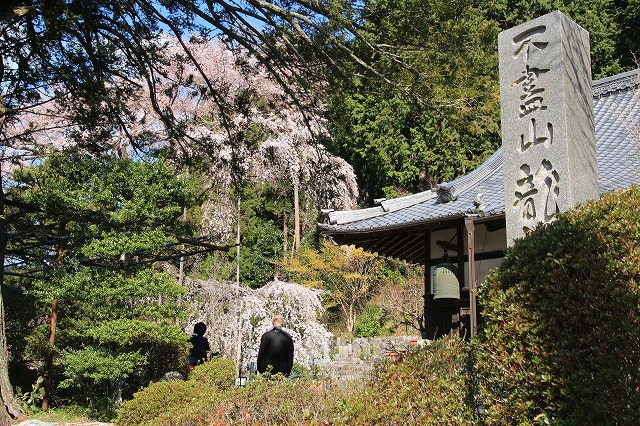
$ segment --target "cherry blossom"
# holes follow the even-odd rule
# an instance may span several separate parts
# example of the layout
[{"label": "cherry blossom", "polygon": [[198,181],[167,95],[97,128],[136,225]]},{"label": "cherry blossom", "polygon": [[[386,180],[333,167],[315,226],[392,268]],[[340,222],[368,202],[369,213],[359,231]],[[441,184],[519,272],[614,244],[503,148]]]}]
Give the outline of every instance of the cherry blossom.
[{"label": "cherry blossom", "polygon": [[219,283],[213,280],[203,280],[187,279],[185,283],[187,290],[185,298],[195,306],[197,312],[185,331],[189,331],[195,322],[204,321],[208,326],[207,334],[213,350],[236,361],[245,373],[249,371],[252,363],[256,362],[260,339],[263,333],[272,328],[271,321],[274,315],[279,314],[285,318],[284,329],[293,336],[295,349],[294,361],[309,368],[329,361],[328,347],[332,335],[319,320],[324,310],[320,298],[322,294],[321,290],[307,288],[295,283],[273,281],[258,289],[253,289],[233,283]]},{"label": "cherry blossom", "polygon": [[[214,187],[205,206],[203,225],[207,234],[225,236],[231,234],[237,213],[234,209],[235,201],[225,199],[231,187],[249,179],[261,182],[285,181],[313,201],[315,208],[324,207],[343,210],[354,208],[358,193],[354,169],[342,159],[327,152],[317,141],[317,136],[327,136],[327,122],[318,114],[304,113],[287,94],[254,59],[240,49],[230,50],[222,43],[213,40],[205,42],[193,41],[182,47],[173,37],[166,36],[166,63],[154,77],[155,88],[140,81],[140,90],[131,109],[134,113],[124,121],[113,123],[98,123],[111,137],[103,148],[119,155],[136,156],[159,148],[168,148],[171,160],[180,165],[195,157],[209,164],[207,175]],[[13,123],[9,133],[13,134],[3,152],[3,156],[30,160],[45,155],[48,151],[74,148],[81,149],[77,142],[93,137],[91,131],[72,121],[64,112],[65,96],[53,97],[53,87],[51,100],[26,109],[20,120]],[[173,129],[179,129],[180,135],[167,127],[166,119],[171,120]],[[292,85],[289,90],[300,94]],[[156,110],[166,112],[161,117]],[[188,53],[196,60],[188,60]]]}]

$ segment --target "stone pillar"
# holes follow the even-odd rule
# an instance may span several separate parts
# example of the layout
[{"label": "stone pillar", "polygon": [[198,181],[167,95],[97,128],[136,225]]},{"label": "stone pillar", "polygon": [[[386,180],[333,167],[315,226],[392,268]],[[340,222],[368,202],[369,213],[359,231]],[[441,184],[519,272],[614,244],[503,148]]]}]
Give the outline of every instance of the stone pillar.
[{"label": "stone pillar", "polygon": [[558,213],[566,211],[576,204],[599,197],[589,44],[589,33],[560,12],[556,11],[498,34],[502,135],[507,241],[509,245],[529,232],[538,224],[552,221]]}]

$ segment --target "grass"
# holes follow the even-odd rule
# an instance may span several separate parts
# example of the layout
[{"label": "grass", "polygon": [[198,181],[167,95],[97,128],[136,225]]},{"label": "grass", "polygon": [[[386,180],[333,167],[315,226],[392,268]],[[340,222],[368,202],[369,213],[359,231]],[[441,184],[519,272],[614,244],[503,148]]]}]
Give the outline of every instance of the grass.
[{"label": "grass", "polygon": [[25,411],[25,415],[26,419],[34,420],[38,420],[49,423],[78,423],[95,422],[96,420],[88,417],[84,408],[76,406],[64,406],[62,407],[52,408],[46,411],[35,408],[23,408]]}]

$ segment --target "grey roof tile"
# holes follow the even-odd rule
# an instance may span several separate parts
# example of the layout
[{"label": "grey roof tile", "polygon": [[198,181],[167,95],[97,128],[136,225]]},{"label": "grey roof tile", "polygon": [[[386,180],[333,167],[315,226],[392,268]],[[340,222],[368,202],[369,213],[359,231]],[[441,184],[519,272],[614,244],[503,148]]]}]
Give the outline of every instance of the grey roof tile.
[{"label": "grey roof tile", "polygon": [[[480,187],[484,193],[485,215],[504,213],[505,202],[504,197],[502,163],[502,149],[498,149],[488,160],[471,173],[446,184],[458,198],[447,203],[438,203],[435,192],[427,191],[396,199],[383,201],[380,206],[360,210],[333,212],[329,214],[329,224],[319,224],[324,233],[367,232],[379,229],[403,228],[408,225],[463,216],[475,207],[473,203],[476,192]],[[629,187],[633,184],[640,184],[640,96],[638,86],[638,71],[636,70],[593,82],[595,123],[599,182],[601,192]]]}]

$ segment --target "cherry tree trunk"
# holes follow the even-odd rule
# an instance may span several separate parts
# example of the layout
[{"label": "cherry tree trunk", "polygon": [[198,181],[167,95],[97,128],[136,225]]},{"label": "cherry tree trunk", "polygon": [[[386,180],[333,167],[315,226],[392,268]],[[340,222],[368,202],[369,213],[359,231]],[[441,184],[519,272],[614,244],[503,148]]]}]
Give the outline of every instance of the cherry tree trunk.
[{"label": "cherry tree trunk", "polygon": [[288,254],[288,231],[289,233],[288,226],[287,222],[288,220],[288,215],[286,211],[284,212],[283,223],[283,251],[285,258]]},{"label": "cherry tree trunk", "polygon": [[300,234],[300,219],[299,196],[299,184],[298,179],[294,179],[294,183],[293,187],[294,193],[294,232],[293,251],[294,253],[298,251],[300,247],[300,243],[301,239]]}]

